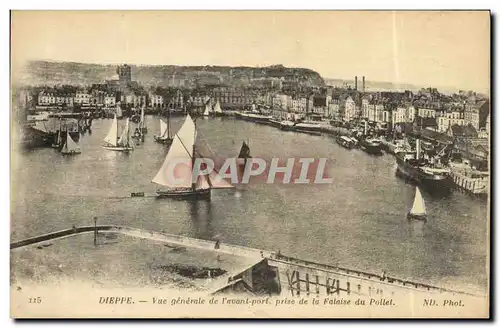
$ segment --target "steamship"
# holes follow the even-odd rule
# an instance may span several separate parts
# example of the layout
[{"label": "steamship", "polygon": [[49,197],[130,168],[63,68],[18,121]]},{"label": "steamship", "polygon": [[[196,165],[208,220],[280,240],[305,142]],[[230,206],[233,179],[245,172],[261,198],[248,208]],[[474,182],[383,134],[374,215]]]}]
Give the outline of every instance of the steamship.
[{"label": "steamship", "polygon": [[416,151],[400,152],[396,153],[397,169],[397,173],[425,188],[430,191],[441,192],[446,192],[450,191],[453,183],[450,169],[443,166],[431,163],[421,157],[420,144],[420,140],[417,139]]}]

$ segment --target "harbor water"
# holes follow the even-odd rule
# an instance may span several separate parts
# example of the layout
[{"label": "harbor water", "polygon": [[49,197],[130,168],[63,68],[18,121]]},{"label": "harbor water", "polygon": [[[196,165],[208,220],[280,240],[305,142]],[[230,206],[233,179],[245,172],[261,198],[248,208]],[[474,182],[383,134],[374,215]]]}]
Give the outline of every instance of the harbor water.
[{"label": "harbor water", "polygon": [[[428,214],[428,222],[407,220],[406,215],[413,201],[416,188],[395,176],[395,160],[391,155],[371,156],[359,150],[348,150],[341,147],[330,137],[285,132],[273,127],[225,118],[197,119],[198,137],[206,140],[213,152],[222,157],[236,157],[243,141],[249,141],[252,157],[273,158],[306,157],[327,158],[327,170],[334,183],[322,185],[249,184],[232,190],[213,190],[211,201],[190,202],[149,197],[129,198],[131,192],[155,193],[156,185],[150,182],[163,162],[166,154],[165,146],[154,141],[152,136],[159,133],[159,122],[156,117],[147,116],[148,131],[145,141],[128,154],[102,149],[101,145],[112,121],[107,119],[93,121],[92,133],[80,137],[81,155],[65,157],[53,149],[43,148],[27,151],[13,150],[12,169],[11,241],[72,227],[93,224],[93,217],[98,217],[98,224],[123,225],[224,242],[273,251],[309,260],[377,273],[381,273],[459,289],[487,291],[488,218],[487,203],[457,191],[447,196],[434,196],[422,191]],[[184,118],[172,118],[172,128],[177,131]]]}]

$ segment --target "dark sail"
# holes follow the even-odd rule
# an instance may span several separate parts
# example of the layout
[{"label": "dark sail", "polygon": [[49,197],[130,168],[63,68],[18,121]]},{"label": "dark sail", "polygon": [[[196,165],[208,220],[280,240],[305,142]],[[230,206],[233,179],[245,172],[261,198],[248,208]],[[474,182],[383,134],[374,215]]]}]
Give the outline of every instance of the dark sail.
[{"label": "dark sail", "polygon": [[251,158],[250,153],[250,149],[246,142],[243,142],[242,146],[239,153],[238,158],[242,158],[246,159],[247,158]]}]

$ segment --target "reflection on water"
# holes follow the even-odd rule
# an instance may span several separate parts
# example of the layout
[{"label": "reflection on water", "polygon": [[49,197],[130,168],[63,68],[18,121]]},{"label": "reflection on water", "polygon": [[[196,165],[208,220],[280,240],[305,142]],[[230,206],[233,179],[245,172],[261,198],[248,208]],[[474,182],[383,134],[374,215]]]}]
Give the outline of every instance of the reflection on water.
[{"label": "reflection on water", "polygon": [[[95,215],[101,223],[112,223],[208,239],[219,238],[224,242],[271,250],[280,250],[284,254],[326,263],[336,263],[348,267],[396,275],[435,283],[448,282],[486,287],[487,205],[458,192],[439,198],[422,190],[428,213],[428,222],[408,221],[405,216],[412,204],[415,193],[414,187],[395,176],[395,159],[389,155],[372,157],[359,150],[347,150],[337,145],[332,138],[285,132],[275,128],[230,119],[196,120],[200,138],[204,138],[209,150],[222,158],[233,157],[239,152],[243,140],[249,143],[253,158],[323,157],[327,159],[327,174],[333,178],[333,184],[314,185],[253,184],[238,186],[236,190],[213,190],[211,201],[188,202],[168,199],[142,198],[116,199],[132,192],[154,193],[156,186],[151,181],[165,159],[166,147],[153,141],[153,133],[159,130],[159,119],[148,116],[148,133],[144,143],[136,146],[130,155],[101,148],[102,141],[108,131],[111,120],[93,120],[93,133],[80,137],[81,154],[67,159],[52,149],[40,149],[13,155],[12,176],[12,239],[18,239],[69,227],[89,224]],[[176,131],[182,123],[181,117],[172,120],[172,128]]]},{"label": "reflection on water", "polygon": [[425,221],[421,220],[408,220],[409,234],[411,238],[415,238],[415,239],[424,237],[424,235]]},{"label": "reflection on water", "polygon": [[188,201],[190,212],[191,220],[193,224],[193,228],[195,232],[195,237],[202,239],[213,239],[214,233],[211,226],[212,218],[212,205],[210,201],[206,200],[199,201]]}]

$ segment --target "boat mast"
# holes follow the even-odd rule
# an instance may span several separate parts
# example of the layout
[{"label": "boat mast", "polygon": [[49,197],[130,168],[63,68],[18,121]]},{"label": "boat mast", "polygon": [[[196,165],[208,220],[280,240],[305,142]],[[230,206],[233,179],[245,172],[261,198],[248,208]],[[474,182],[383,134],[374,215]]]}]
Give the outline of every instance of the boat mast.
[{"label": "boat mast", "polygon": [[[129,126],[129,118],[127,118],[126,125],[127,132],[126,135],[126,147],[129,147],[129,129],[130,131]],[[142,127],[141,128],[142,130]],[[142,134],[142,131],[141,132]]]},{"label": "boat mast", "polygon": [[[191,159],[192,168],[191,169],[193,175],[193,171],[195,163],[195,159],[196,153],[195,154],[196,149],[195,145],[196,139],[196,124],[193,120],[193,122],[195,126],[195,138],[194,140],[192,150],[193,148]],[[191,188],[193,192],[196,190],[197,181],[192,182]],[[191,176],[192,178],[192,175]]]},{"label": "boat mast", "polygon": [[[171,139],[170,132],[170,110],[171,109],[167,108],[167,138]],[[194,155],[194,152],[193,153]]]}]

